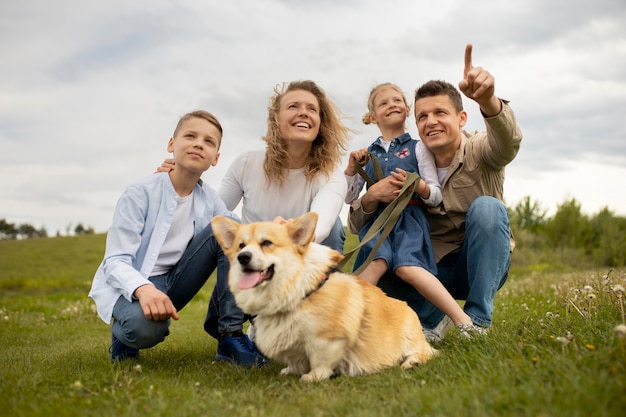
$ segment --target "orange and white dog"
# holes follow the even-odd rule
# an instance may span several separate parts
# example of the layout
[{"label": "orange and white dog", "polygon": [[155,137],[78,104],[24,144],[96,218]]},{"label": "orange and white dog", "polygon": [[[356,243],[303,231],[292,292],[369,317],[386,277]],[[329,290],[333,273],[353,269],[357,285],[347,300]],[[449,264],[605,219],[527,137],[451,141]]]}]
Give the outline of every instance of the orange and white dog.
[{"label": "orange and white dog", "polygon": [[317,213],[307,213],[283,225],[272,222],[241,224],[222,216],[215,217],[212,221],[213,232],[230,262],[229,285],[240,308],[246,313],[254,316],[255,342],[262,353],[271,359],[287,365],[280,373],[301,375],[301,381],[314,381],[327,379],[335,374],[355,376],[377,372],[385,368],[400,364],[405,369],[429,360],[436,352],[425,339],[418,316],[406,303],[386,296],[379,288],[351,275],[332,270],[343,257],[339,252],[312,242],[317,221]]}]

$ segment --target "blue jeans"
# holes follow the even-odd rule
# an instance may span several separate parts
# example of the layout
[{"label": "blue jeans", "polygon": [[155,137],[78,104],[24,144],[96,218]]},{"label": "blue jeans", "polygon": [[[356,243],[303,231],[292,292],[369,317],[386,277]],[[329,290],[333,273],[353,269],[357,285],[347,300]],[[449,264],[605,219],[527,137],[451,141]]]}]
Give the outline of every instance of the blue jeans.
[{"label": "blue jeans", "polygon": [[[227,274],[220,277],[219,272],[215,287],[212,293],[204,325],[205,331],[216,338],[220,339],[220,330],[218,327],[218,321],[222,307],[225,299],[232,297],[232,294],[228,288],[228,279]],[[340,218],[337,219],[328,237],[321,243],[342,253],[346,236],[344,227]],[[248,320],[251,316],[246,316],[243,320]]]},{"label": "blue jeans", "polygon": [[[176,266],[166,274],[148,278],[156,287],[168,295],[178,311],[185,307],[189,302],[199,291],[217,267],[217,280],[216,287],[227,279],[229,264],[212,232],[210,224],[196,236],[192,240]],[[120,296],[115,305],[113,311],[114,322],[112,326],[112,334],[127,346],[142,349],[152,347],[164,340],[169,333],[170,320],[160,321],[146,320],[138,300],[129,301]],[[244,314],[236,304],[230,289],[226,288],[221,290],[219,310],[221,314],[217,319],[217,326],[220,333],[229,332],[243,329]]]},{"label": "blue jeans", "polygon": [[[496,293],[507,280],[511,260],[510,251],[510,228],[507,210],[502,202],[493,197],[483,196],[475,200],[468,210],[465,227],[465,238],[460,249],[447,255],[437,264],[438,270],[437,277],[456,300],[465,300],[464,310],[475,324],[488,328],[491,324]],[[417,313],[424,327],[433,328],[442,320],[444,314],[409,285],[394,277],[387,274],[379,282],[379,286],[389,295],[406,301]]]}]

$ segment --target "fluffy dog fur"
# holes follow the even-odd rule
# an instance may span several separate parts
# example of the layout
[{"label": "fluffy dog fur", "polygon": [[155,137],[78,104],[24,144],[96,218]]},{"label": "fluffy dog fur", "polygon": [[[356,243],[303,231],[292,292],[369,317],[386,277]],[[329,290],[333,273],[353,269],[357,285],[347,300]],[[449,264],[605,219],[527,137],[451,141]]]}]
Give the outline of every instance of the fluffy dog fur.
[{"label": "fluffy dog fur", "polygon": [[243,312],[254,316],[255,344],[269,358],[288,365],[280,373],[300,375],[302,381],[324,380],[335,374],[354,376],[372,373],[399,364],[406,369],[430,359],[436,352],[426,341],[417,315],[406,303],[386,296],[379,288],[356,277],[338,272],[328,273],[343,258],[340,253],[329,248],[312,242],[318,214],[308,213],[283,225],[270,222],[263,222],[243,225],[221,215],[212,220],[213,231],[230,262],[229,286]]}]

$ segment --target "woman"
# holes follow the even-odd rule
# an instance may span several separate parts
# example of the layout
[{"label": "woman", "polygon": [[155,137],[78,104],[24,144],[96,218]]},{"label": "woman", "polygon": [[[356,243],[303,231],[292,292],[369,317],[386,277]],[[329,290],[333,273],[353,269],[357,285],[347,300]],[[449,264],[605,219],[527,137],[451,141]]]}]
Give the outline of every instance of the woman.
[{"label": "woman", "polygon": [[[347,191],[347,183],[341,167],[341,158],[347,149],[350,130],[343,124],[338,110],[325,93],[315,82],[307,80],[289,82],[276,87],[268,108],[267,131],[263,139],[267,145],[265,150],[246,152],[236,158],[229,168],[217,192],[229,210],[234,210],[243,199],[242,222],[275,221],[283,223],[310,211],[318,213],[315,241],[342,252],[345,235],[344,227],[339,217]],[[209,304],[205,329],[212,336],[220,338],[217,329],[218,299],[228,292],[227,283],[217,282]],[[167,159],[158,171],[173,169],[172,161]]]}]

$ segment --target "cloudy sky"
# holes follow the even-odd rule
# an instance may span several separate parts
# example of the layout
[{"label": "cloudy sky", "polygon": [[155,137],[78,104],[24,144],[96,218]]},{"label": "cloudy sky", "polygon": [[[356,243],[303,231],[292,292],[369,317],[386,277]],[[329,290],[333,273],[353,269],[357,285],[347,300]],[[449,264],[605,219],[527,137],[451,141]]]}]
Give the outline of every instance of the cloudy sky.
[{"label": "cloudy sky", "polygon": [[[229,165],[243,150],[263,148],[268,100],[278,83],[309,78],[320,84],[343,112],[347,124],[355,130],[350,149],[366,147],[378,134],[375,127],[360,124],[370,89],[377,83],[391,81],[402,87],[410,99],[416,87],[431,78],[444,79],[457,84],[462,75],[465,43],[474,44],[474,65],[485,67],[496,77],[496,94],[510,100],[525,135],[519,155],[507,169],[504,198],[511,207],[527,195],[551,212],[566,199],[575,198],[589,215],[606,206],[619,215],[626,215],[626,127],[626,4],[621,0],[518,0],[514,1],[416,0],[244,0],[146,1],[38,0],[18,2],[5,0],[0,3],[0,204],[0,219],[46,228],[50,235],[72,229],[79,223],[106,232],[118,197],[129,183],[152,172],[167,155],[166,144],[180,115],[200,107],[216,114],[225,128],[220,163],[203,177],[216,188]],[[469,129],[484,129],[476,104],[468,100]],[[413,116],[409,130],[417,137]]]}]

